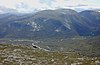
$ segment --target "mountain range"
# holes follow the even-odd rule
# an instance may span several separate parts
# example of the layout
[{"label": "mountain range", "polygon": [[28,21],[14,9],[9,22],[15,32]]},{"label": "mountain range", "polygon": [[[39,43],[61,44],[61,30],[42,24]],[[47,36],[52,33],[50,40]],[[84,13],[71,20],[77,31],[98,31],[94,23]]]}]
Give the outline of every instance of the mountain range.
[{"label": "mountain range", "polygon": [[78,36],[96,36],[100,35],[100,11],[94,10],[86,10],[81,12],[77,12],[73,10],[69,9],[58,9],[54,10],[45,10],[34,13],[24,14],[19,14],[21,13],[17,14],[11,13],[0,14],[0,38],[30,38],[34,39],[39,38],[66,38]]}]

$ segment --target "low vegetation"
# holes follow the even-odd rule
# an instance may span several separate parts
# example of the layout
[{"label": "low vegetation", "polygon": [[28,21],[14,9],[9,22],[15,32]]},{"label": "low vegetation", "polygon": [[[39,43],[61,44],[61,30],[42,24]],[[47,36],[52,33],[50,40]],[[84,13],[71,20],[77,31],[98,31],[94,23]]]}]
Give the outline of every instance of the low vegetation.
[{"label": "low vegetation", "polygon": [[36,49],[30,46],[23,45],[19,45],[15,44],[16,45],[10,44],[0,44],[0,65],[99,65],[100,63],[100,57],[89,57],[78,54],[80,53],[72,52],[68,52],[54,51],[56,52],[52,51],[45,51],[41,49],[36,48],[38,49]]}]

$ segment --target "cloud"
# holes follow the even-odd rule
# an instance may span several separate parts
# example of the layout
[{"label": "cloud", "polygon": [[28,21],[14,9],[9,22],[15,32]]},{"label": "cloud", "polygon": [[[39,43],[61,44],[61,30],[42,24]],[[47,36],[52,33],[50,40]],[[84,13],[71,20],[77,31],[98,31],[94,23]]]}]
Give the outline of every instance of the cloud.
[{"label": "cloud", "polygon": [[40,10],[49,9],[51,7],[46,3],[44,1],[44,3],[39,0],[0,0],[0,6],[7,7],[8,8],[12,8],[18,10],[19,12],[23,12],[23,11],[25,12],[29,12],[34,10],[35,9]]},{"label": "cloud", "polygon": [[3,6],[9,8],[15,9],[19,11],[20,12],[32,12],[32,11],[37,9],[38,10],[52,9],[61,8],[100,8],[100,4],[97,2],[100,2],[99,0],[0,0],[0,6]]},{"label": "cloud", "polygon": [[16,5],[16,9],[19,9],[21,12],[21,10],[25,10],[30,11],[28,10],[32,11],[31,10],[33,11],[33,9],[42,10],[49,9],[51,7],[46,3],[44,3],[39,0],[22,0],[22,2],[21,2]]},{"label": "cloud", "polygon": [[15,5],[19,3],[20,2],[22,1],[18,0],[0,0],[0,6],[4,6],[8,8],[15,8]]},{"label": "cloud", "polygon": [[[54,1],[53,2],[52,7],[62,7],[66,8],[68,6],[74,6],[72,7],[79,6],[85,6],[83,5],[88,6],[96,6],[97,4],[97,2],[94,2],[98,0],[92,1],[94,0],[56,0]],[[99,4],[98,6],[100,6]]]},{"label": "cloud", "polygon": [[5,13],[17,13],[17,10],[11,8],[1,7],[0,5],[0,14]]}]

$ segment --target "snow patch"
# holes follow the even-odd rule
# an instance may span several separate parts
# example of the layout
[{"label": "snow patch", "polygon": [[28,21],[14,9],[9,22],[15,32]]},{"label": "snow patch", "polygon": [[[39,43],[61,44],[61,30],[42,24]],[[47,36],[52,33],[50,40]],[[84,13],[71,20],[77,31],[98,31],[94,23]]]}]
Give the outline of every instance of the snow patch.
[{"label": "snow patch", "polygon": [[30,23],[27,23],[27,25],[30,25]]},{"label": "snow patch", "polygon": [[48,21],[50,19],[48,18],[49,19],[44,19],[44,22]]},{"label": "snow patch", "polygon": [[100,12],[99,10],[98,12]]},{"label": "snow patch", "polygon": [[57,32],[60,32],[60,30],[58,29],[54,30]]},{"label": "snow patch", "polygon": [[40,31],[41,26],[34,22],[32,22],[32,26],[34,28],[30,31]]},{"label": "snow patch", "polygon": [[66,19],[64,20],[67,22],[64,22],[65,27],[66,27],[71,30],[71,27],[68,20]]}]

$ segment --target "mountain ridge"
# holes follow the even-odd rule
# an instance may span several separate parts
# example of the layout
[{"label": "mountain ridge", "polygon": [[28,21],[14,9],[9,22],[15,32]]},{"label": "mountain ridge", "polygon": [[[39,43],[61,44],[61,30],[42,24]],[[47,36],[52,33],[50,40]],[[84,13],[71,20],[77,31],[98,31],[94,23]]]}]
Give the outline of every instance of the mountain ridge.
[{"label": "mountain ridge", "polygon": [[[100,35],[100,30],[99,32],[100,27],[98,26],[92,25],[90,25],[94,23],[90,21],[92,21],[90,16],[90,18],[83,15],[84,11],[83,11],[79,13],[73,10],[69,9],[58,9],[56,10],[46,10],[37,12],[33,14],[18,15],[14,14],[16,15],[11,15],[11,14],[7,16],[7,14],[3,15],[0,15],[0,24],[1,22],[0,29],[0,37],[3,38],[7,38],[5,37],[11,38],[9,37],[14,38],[37,38],[35,37],[40,38],[50,38],[54,37],[56,38],[60,37],[65,38],[77,36],[91,36]],[[100,21],[100,17],[99,17],[100,15],[99,14],[96,14],[92,16],[97,16],[98,18],[99,19],[97,25],[100,25],[99,21]],[[98,19],[94,18],[96,22],[96,20]]]}]

